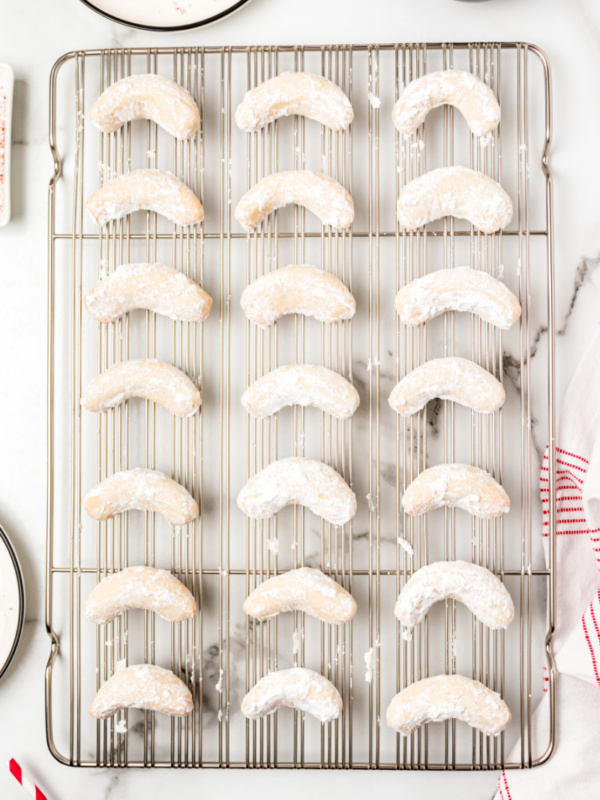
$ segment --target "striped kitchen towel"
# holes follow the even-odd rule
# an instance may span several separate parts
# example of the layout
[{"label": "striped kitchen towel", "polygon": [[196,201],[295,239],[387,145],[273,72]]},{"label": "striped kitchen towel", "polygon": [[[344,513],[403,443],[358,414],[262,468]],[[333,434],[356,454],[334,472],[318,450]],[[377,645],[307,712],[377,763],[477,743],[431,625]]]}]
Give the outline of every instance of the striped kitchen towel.
[{"label": "striped kitchen towel", "polygon": [[[547,762],[532,770],[501,772],[496,800],[529,800],[540,797],[550,800],[589,800],[600,795],[600,757],[598,750],[600,739],[600,401],[600,327],[575,373],[564,399],[558,423],[556,454],[557,536],[556,550],[557,612],[553,649],[558,671],[556,717],[556,750]],[[549,693],[545,693],[533,716],[532,731],[532,751],[537,755],[542,753],[549,740]],[[548,449],[541,470],[540,487],[544,517],[545,552],[548,559]],[[521,742],[517,742],[509,757],[510,761],[520,761],[522,756]]]}]

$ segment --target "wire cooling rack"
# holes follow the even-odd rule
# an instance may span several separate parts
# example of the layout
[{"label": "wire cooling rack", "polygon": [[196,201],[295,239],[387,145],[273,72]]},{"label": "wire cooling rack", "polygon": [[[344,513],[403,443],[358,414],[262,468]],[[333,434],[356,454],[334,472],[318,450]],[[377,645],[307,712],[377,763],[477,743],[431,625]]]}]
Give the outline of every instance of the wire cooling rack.
[{"label": "wire cooling rack", "polygon": [[[47,624],[52,646],[46,672],[47,734],[53,756],[74,766],[309,767],[412,769],[483,769],[531,767],[547,759],[554,747],[555,679],[550,646],[554,621],[554,451],[550,451],[548,515],[542,515],[538,478],[544,446],[555,439],[552,187],[548,164],[552,122],[550,68],[545,55],[532,44],[504,43],[94,50],[68,53],[53,68],[50,84],[50,142],[54,163],[49,199]],[[431,168],[457,163],[481,169],[501,182],[514,200],[515,217],[505,232],[486,237],[462,221],[447,219],[410,234],[397,229],[394,203],[404,183]],[[411,573],[428,561],[460,557],[491,568],[506,583],[516,605],[516,619],[506,632],[489,632],[452,600],[436,605],[411,639],[404,639],[392,611],[397,594]],[[213,311],[203,325],[172,322],[140,310],[100,327],[83,311],[82,296],[99,278],[123,262],[156,260],[172,265],[199,281],[214,299]],[[249,477],[274,459],[302,454],[329,462],[354,488],[360,504],[354,521],[335,528],[300,508],[287,508],[270,521],[248,521],[235,505],[236,494]],[[417,329],[407,330],[397,320],[392,299],[398,288],[426,271],[467,264],[503,278],[524,306],[521,322],[506,334],[467,315],[447,314]],[[456,722],[426,726],[404,739],[385,725],[385,708],[397,690],[427,675],[455,671],[481,680],[504,695],[514,716],[505,734],[491,740]],[[352,289],[358,304],[355,319],[331,326],[290,316],[264,332],[245,320],[239,302],[241,292],[255,277],[289,263],[312,263],[336,275]],[[353,102],[356,120],[347,132],[334,133],[302,118],[285,118],[252,135],[239,132],[232,117],[246,90],[285,69],[319,72],[339,84]],[[89,109],[104,88],[123,76],[153,71],[173,78],[193,92],[202,113],[197,138],[178,143],[150,122],[129,123],[112,135],[101,134],[89,123]],[[352,230],[335,232],[298,208],[281,209],[252,234],[243,234],[232,214],[246,188],[273,170],[318,169],[336,177],[353,194],[357,215]],[[457,354],[473,359],[497,375],[508,391],[502,411],[485,418],[443,401],[404,421],[387,406],[388,393],[405,373],[430,357]],[[98,417],[81,410],[79,399],[89,380],[116,361],[145,356],[171,361],[203,385],[202,412],[182,422],[147,401],[132,400]],[[425,72],[449,67],[472,70],[492,87],[501,101],[502,122],[489,141],[477,141],[451,106],[434,110],[414,135],[401,138],[391,122],[391,110],[404,85]],[[207,214],[203,225],[184,231],[152,213],[139,213],[98,230],[84,214],[84,199],[113,176],[144,165],[174,172],[201,197]],[[313,409],[288,409],[267,420],[248,419],[238,400],[246,386],[274,367],[296,361],[325,364],[349,378],[359,390],[362,404],[352,421],[338,421]],[[194,593],[200,610],[195,619],[172,626],[146,612],[129,612],[106,626],[94,626],[81,615],[82,602],[100,578],[127,565],[143,563],[171,569]],[[170,529],[163,519],[137,511],[97,524],[82,511],[83,494],[105,475],[139,465],[169,472],[199,500],[202,516],[188,527]],[[452,460],[483,466],[505,485],[513,503],[507,519],[478,521],[459,511],[440,510],[419,519],[404,516],[400,501],[404,488],[425,466]],[[332,628],[296,612],[259,624],[243,615],[241,605],[248,592],[269,576],[302,565],[319,566],[353,593],[360,608],[353,623]],[[122,664],[144,661],[171,668],[189,684],[195,711],[182,721],[133,710],[99,722],[86,711],[97,689]],[[238,709],[244,694],[266,671],[294,665],[313,667],[335,682],[344,700],[344,714],[326,726],[287,708],[257,723],[246,720]],[[532,744],[532,711],[545,689],[551,693],[549,742]],[[520,738],[520,756],[508,763],[509,748]]]}]

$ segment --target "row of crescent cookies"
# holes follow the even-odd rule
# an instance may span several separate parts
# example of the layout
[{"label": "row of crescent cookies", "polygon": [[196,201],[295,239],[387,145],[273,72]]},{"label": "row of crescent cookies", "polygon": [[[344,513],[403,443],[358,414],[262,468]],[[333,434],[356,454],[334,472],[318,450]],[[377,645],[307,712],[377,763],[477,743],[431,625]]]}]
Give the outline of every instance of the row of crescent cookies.
[{"label": "row of crescent cookies", "polygon": [[[448,216],[464,218],[485,234],[492,234],[508,225],[513,214],[512,202],[502,187],[488,176],[459,166],[429,171],[401,189],[396,213],[403,230],[413,231],[434,220]],[[501,281],[487,273],[466,266],[434,271],[405,285],[397,294],[395,304],[399,317],[406,327],[416,327],[445,312],[468,312],[501,329],[508,329],[521,317],[519,301]],[[514,617],[514,604],[504,584],[486,567],[461,561],[431,563],[417,570],[402,589],[394,613],[409,630],[423,619],[434,600],[448,598],[463,600],[479,621],[493,629],[505,629]],[[387,711],[388,724],[406,734],[418,726],[407,723],[406,706],[425,696],[429,705],[422,704],[423,720],[440,720],[455,716],[489,735],[498,735],[512,718],[503,697],[481,683],[457,674],[429,677],[407,687],[394,698]],[[492,414],[504,403],[505,393],[501,384],[491,373],[465,358],[448,357],[429,360],[407,374],[396,386],[389,397],[390,407],[405,418],[423,409],[432,398],[439,398],[463,405],[480,414]],[[448,71],[430,74],[411,82],[394,108],[393,118],[397,127],[406,137],[415,132],[432,106],[450,103],[461,109],[473,135],[490,138],[500,119],[500,107],[493,91],[473,74]],[[425,469],[407,488],[401,500],[405,514],[416,516],[444,506],[459,508],[481,519],[493,519],[510,511],[510,499],[501,485],[486,471],[467,464],[449,463]],[[444,703],[460,713],[447,714]]]},{"label": "row of crescent cookies", "polygon": [[[86,308],[104,324],[135,308],[145,308],[187,321],[202,321],[210,310],[210,300],[197,285],[164,265],[120,265],[86,296]],[[307,313],[328,323],[354,315],[354,299],[338,280],[312,267],[292,266],[272,272],[246,289],[242,303],[248,316],[260,325],[270,324],[284,313]],[[285,459],[270,466],[287,489],[283,496],[269,497],[269,476],[258,474],[241,492],[238,502],[246,513],[267,516],[289,503],[304,503],[336,524],[343,524],[355,514],[356,498],[342,478],[326,465],[306,459]],[[352,108],[340,89],[319,76],[284,73],[249,93],[235,115],[241,128],[255,130],[283,114],[300,113],[339,129],[351,123]],[[107,133],[115,130],[127,120],[149,117],[179,137],[194,134],[195,102],[178,84],[156,76],[135,76],[116,83],[104,93],[92,111],[94,122]],[[184,226],[202,220],[203,208],[194,194],[172,175],[154,170],[134,171],[109,182],[87,201],[87,210],[99,225],[139,209],[153,210]],[[195,412],[201,400],[193,383],[175,367],[152,360],[116,364],[92,382],[81,401],[90,410],[102,411],[129,397],[140,396],[158,402],[183,417]],[[352,223],[353,207],[349,194],[332,179],[312,172],[290,172],[269,176],[250,190],[237,207],[236,216],[247,230],[257,226],[269,212],[289,202],[300,203],[319,215],[324,223],[343,228]],[[350,416],[359,402],[352,387],[340,376],[321,367],[290,365],[266,376],[248,390],[244,398],[249,412],[269,414],[290,403],[312,403],[339,416]],[[163,475],[143,469],[109,477],[86,497],[86,510],[100,520],[129,509],[142,508],[162,513],[174,524],[185,524],[199,512],[183,488]],[[192,706],[188,688],[170,672],[151,665],[138,665],[116,673],[100,690],[91,710],[93,716],[106,717],[123,707],[141,707],[173,714],[188,714]],[[296,668],[264,677],[243,702],[243,710],[250,716],[262,716],[284,703],[310,712],[323,721],[336,718],[342,709],[336,688],[319,674]],[[105,622],[127,608],[149,608],[176,622],[184,612],[178,603],[166,602],[176,594],[159,591],[158,581],[176,580],[167,573],[138,566],[104,579],[87,602],[86,611],[96,622]],[[448,707],[448,690],[435,700],[440,684],[461,676],[438,676],[432,694],[427,685],[402,699],[414,686],[396,696],[388,712],[388,722],[402,733],[408,733],[428,716],[422,714],[424,702],[433,720],[445,712],[477,725],[477,705],[491,700],[481,685],[454,686],[456,707]],[[317,571],[302,569],[275,578],[281,608],[272,611],[300,609],[324,618],[318,606],[332,592],[331,579]],[[339,605],[330,622],[342,622],[354,615],[355,603],[336,583]],[[448,595],[470,602],[469,590],[460,590],[460,576],[447,583]],[[479,181],[478,176],[456,168],[454,174],[440,175],[441,181]],[[158,682],[165,690],[160,706],[153,705],[151,687]],[[326,504],[320,503],[313,489],[324,482],[330,490]],[[436,100],[461,106],[461,97],[451,93]],[[451,73],[458,82],[472,79],[467,73]],[[478,725],[485,732],[495,732],[483,723]],[[398,708],[404,709],[405,722],[398,716]],[[100,603],[94,616],[92,599]],[[439,104],[431,94],[431,105]]]},{"label": "row of crescent cookies", "polygon": [[[188,323],[202,323],[211,311],[212,299],[193,279],[162,263],[128,263],[120,265],[99,280],[83,299],[87,312],[102,326],[109,325],[140,308]],[[87,411],[102,413],[133,397],[156,402],[181,419],[195,415],[203,400],[196,382],[172,364],[148,358],[119,361],[92,380],[80,400]],[[86,600],[82,610],[90,621],[103,626],[132,609],[146,609],[175,624],[197,614],[195,595],[168,570],[142,565],[129,566],[100,580]],[[193,137],[200,124],[199,110],[191,95],[173,81],[151,75],[137,75],[114,84],[103,93],[91,109],[91,121],[105,133],[112,134],[129,120],[152,117],[177,138]],[[137,468],[111,474],[85,495],[85,511],[96,520],[102,521],[124,512],[140,510],[161,514],[173,526],[186,526],[200,514],[199,505],[186,488],[161,471]],[[110,182],[88,200],[86,207],[93,220],[101,226],[142,208],[148,208],[189,226],[203,219],[203,207],[193,192],[171,174],[141,169]],[[124,666],[119,662],[113,675],[99,687],[89,711],[97,719],[110,718],[127,708],[137,708],[179,716],[190,715],[195,705],[189,685],[171,670],[147,663]],[[115,721],[115,732],[122,737],[128,732],[124,718]]]}]

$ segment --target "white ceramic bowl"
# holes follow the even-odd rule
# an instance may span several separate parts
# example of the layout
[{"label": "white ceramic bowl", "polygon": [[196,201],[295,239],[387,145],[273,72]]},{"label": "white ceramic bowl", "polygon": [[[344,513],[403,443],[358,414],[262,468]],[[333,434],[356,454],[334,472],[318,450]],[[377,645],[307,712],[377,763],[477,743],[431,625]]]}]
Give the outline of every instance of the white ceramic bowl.
[{"label": "white ceramic bowl", "polygon": [[2,527],[0,525],[0,679],[7,669],[16,651],[23,627],[25,612],[25,606],[24,587],[21,570],[16,555],[8,538]]},{"label": "white ceramic bowl", "polygon": [[251,0],[80,0],[88,7],[112,21],[140,29],[158,31],[170,31],[183,30],[212,24],[235,12],[247,4]]}]

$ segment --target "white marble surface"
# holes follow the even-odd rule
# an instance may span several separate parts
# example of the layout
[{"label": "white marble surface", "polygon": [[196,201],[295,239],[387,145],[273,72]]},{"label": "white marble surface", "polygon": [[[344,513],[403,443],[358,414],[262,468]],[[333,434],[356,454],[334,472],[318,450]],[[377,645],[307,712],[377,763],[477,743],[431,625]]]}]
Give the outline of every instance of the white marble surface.
[{"label": "white marble surface", "polygon": [[[47,91],[49,70],[60,53],[77,48],[126,45],[267,43],[517,39],[537,43],[549,54],[554,76],[555,131],[551,162],[555,183],[557,322],[557,397],[561,398],[575,366],[599,320],[600,208],[597,187],[599,151],[600,105],[592,88],[600,62],[600,9],[594,0],[496,0],[481,3],[450,0],[375,0],[367,5],[360,0],[325,3],[321,0],[256,0],[229,20],[204,31],[167,35],[138,32],[109,24],[75,0],[34,0],[3,5],[0,27],[0,60],[12,63],[16,76],[13,158],[13,221],[0,232],[0,374],[3,380],[0,401],[0,517],[19,552],[27,585],[27,623],[17,658],[0,685],[0,763],[14,755],[54,798],[97,800],[143,796],[153,800],[167,795],[232,797],[284,792],[289,799],[335,792],[356,799],[366,792],[395,793],[408,797],[487,798],[494,794],[495,776],[488,774],[335,773],[216,772],[76,771],[57,765],[47,751],[44,734],[43,671],[49,648],[43,622],[43,581],[45,529],[46,203],[51,164],[47,141]],[[0,770],[0,797],[7,800],[24,796],[5,769]]]}]

